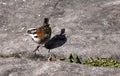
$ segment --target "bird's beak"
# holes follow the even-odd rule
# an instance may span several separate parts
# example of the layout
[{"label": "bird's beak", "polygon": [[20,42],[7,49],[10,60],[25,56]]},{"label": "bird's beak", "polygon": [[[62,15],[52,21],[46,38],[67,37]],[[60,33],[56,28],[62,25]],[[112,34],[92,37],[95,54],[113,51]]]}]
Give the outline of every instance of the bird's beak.
[{"label": "bird's beak", "polygon": [[29,34],[32,32],[29,30],[26,32]]}]

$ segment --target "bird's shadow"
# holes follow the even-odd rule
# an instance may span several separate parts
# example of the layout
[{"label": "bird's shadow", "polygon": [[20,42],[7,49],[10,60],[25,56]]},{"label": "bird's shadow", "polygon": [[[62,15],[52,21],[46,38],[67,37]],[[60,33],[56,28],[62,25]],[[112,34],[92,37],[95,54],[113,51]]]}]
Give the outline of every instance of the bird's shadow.
[{"label": "bird's shadow", "polygon": [[56,48],[61,46],[67,42],[67,38],[65,34],[65,29],[61,29],[61,33],[56,35],[49,40],[49,41],[45,43],[44,47],[47,49],[49,49],[49,51],[52,49]]}]

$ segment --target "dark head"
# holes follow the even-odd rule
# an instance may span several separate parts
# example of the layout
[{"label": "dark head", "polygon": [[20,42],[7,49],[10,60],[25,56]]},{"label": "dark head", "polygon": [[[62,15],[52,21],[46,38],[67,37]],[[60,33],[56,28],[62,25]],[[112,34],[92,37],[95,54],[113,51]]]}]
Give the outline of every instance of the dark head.
[{"label": "dark head", "polygon": [[48,18],[44,18],[44,23],[47,24],[49,23],[49,19]]},{"label": "dark head", "polygon": [[63,35],[65,33],[65,29],[63,29],[65,28],[61,29],[61,31],[60,35]]}]

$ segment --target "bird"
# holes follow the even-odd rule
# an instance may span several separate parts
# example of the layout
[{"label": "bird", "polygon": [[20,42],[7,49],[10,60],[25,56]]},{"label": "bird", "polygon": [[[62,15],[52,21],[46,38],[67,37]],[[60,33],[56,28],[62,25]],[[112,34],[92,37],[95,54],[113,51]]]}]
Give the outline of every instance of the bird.
[{"label": "bird", "polygon": [[64,27],[63,29],[61,29],[60,33],[54,36],[47,42],[45,44],[43,47],[46,47],[44,48],[48,49],[48,53],[50,54],[48,58],[48,61],[58,61],[62,59],[58,57],[60,56],[58,56],[53,53],[52,54],[50,50],[54,49],[55,48],[59,47],[66,43],[67,39],[65,32],[65,31]]},{"label": "bird", "polygon": [[42,26],[38,28],[31,28],[27,30],[27,32],[34,42],[35,42],[39,45],[35,48],[36,49],[32,51],[34,52],[39,51],[39,47],[44,44],[50,39],[51,35],[51,28],[49,23],[49,19],[48,18],[44,18],[44,21]]},{"label": "bird", "polygon": [[48,52],[50,52],[51,48],[52,49],[62,46],[67,40],[65,33],[65,29],[64,28],[62,29],[61,30],[60,34],[58,34],[53,37],[47,42],[45,43],[44,47],[49,50]]}]

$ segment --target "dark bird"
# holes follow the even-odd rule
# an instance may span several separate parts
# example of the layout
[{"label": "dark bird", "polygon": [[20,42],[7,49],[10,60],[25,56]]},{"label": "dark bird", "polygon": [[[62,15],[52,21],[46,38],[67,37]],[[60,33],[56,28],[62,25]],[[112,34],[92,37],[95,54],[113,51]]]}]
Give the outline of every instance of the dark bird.
[{"label": "dark bird", "polygon": [[44,47],[47,49],[49,49],[48,53],[49,52],[51,51],[49,50],[62,46],[67,40],[67,39],[65,35],[65,29],[61,29],[61,33],[57,35],[56,35],[47,42],[45,43]]}]

